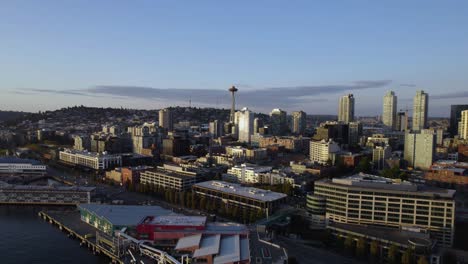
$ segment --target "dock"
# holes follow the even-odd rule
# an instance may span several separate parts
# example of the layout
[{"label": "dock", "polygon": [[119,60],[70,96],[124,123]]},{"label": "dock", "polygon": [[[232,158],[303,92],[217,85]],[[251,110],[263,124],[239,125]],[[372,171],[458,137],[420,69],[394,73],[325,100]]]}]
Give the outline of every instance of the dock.
[{"label": "dock", "polygon": [[99,237],[105,235],[100,233],[100,231],[93,227],[85,223],[81,222],[79,212],[75,211],[42,211],[38,213],[41,218],[65,232],[71,237],[78,239],[80,242],[80,246],[88,247],[95,255],[102,254],[111,259],[111,263],[123,264],[126,263],[122,258],[118,256],[119,253],[109,247],[107,248],[101,245],[97,241]]}]

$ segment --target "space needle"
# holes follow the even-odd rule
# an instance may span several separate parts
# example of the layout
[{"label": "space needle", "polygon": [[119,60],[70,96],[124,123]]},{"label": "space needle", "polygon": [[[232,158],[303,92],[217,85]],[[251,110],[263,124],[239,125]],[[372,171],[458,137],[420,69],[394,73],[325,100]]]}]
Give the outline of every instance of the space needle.
[{"label": "space needle", "polygon": [[229,88],[229,92],[231,92],[232,98],[232,102],[230,114],[230,123],[232,124],[234,123],[235,115],[235,94],[238,90],[235,86],[231,86],[233,87]]}]

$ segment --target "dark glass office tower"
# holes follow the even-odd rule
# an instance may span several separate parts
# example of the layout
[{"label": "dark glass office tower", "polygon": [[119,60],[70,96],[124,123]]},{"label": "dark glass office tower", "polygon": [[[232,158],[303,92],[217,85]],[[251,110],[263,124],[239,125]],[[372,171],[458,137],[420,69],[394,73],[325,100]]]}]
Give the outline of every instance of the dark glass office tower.
[{"label": "dark glass office tower", "polygon": [[461,117],[461,111],[466,110],[468,110],[468,105],[451,105],[450,123],[450,127],[449,130],[452,136],[454,136],[458,134],[458,122],[460,121]]}]

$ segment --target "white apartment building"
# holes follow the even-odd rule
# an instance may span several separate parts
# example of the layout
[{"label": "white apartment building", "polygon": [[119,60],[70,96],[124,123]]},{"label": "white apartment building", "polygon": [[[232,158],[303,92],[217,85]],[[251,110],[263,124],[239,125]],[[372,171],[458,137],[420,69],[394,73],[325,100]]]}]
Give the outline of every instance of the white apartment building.
[{"label": "white apartment building", "polygon": [[238,131],[238,141],[241,142],[246,143],[250,143],[251,141],[251,135],[253,135],[253,126],[254,116],[252,112],[247,109],[249,108],[244,108],[241,110],[236,112],[235,115],[236,126]]},{"label": "white apartment building", "polygon": [[4,157],[0,159],[0,175],[11,175],[15,174],[20,175],[45,175],[47,169],[46,165],[42,165],[39,161],[26,159],[22,159],[13,157]]},{"label": "white apartment building", "polygon": [[458,131],[459,129],[458,134],[461,139],[468,139],[468,110],[465,110],[461,112],[461,121],[459,122]]},{"label": "white apartment building", "polygon": [[310,160],[317,163],[322,164],[327,164],[327,163],[330,159],[330,154],[335,153],[340,151],[340,147],[337,143],[330,139],[329,141],[324,140],[318,141],[311,141],[310,144]]},{"label": "white apartment building", "polygon": [[415,168],[426,170],[430,168],[434,160],[434,156],[436,144],[436,136],[433,130],[427,129],[422,129],[424,130],[413,132],[408,132],[405,134],[404,155],[404,159],[408,162],[408,166]]},{"label": "white apartment building", "polygon": [[396,129],[397,109],[397,97],[393,91],[389,91],[384,97],[383,102],[383,108],[382,121],[384,125],[392,129]]},{"label": "white apartment building", "polygon": [[223,177],[224,179],[236,182],[245,183],[260,183],[262,182],[260,173],[267,173],[272,171],[272,167],[264,166],[259,166],[244,164],[240,165],[237,165],[227,170],[227,174],[224,174]]},{"label": "white apartment building", "polygon": [[81,151],[69,149],[64,150],[59,152],[59,159],[64,162],[67,163],[86,167],[91,168],[97,170],[105,170],[111,168],[118,167],[122,166],[122,159],[121,155],[116,154],[98,153],[89,152],[85,151]]}]

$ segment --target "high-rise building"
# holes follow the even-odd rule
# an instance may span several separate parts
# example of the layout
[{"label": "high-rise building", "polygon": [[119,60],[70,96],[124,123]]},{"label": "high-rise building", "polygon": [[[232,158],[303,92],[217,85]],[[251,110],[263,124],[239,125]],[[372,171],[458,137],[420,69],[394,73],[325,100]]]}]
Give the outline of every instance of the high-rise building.
[{"label": "high-rise building", "polygon": [[235,116],[236,126],[238,130],[238,140],[239,142],[250,143],[251,139],[251,135],[253,135],[253,122],[254,116],[252,112],[247,109],[249,108],[244,108],[241,110],[236,112],[236,118]]},{"label": "high-rise building", "polygon": [[253,133],[255,134],[259,133],[259,129],[263,127],[264,126],[263,122],[264,121],[259,118],[254,118],[253,129],[254,130]]},{"label": "high-rise building", "polygon": [[397,97],[393,91],[390,91],[384,96],[383,101],[383,111],[382,120],[384,125],[394,130],[395,130],[397,121],[396,122],[397,114]]},{"label": "high-rise building", "polygon": [[434,160],[434,156],[436,144],[436,135],[433,130],[428,129],[424,129],[420,131],[408,132],[405,134],[404,155],[404,159],[408,162],[408,166],[415,168],[426,170],[430,168]]},{"label": "high-rise building", "polygon": [[218,120],[214,120],[214,121],[209,123],[209,132],[213,138],[217,138],[223,136],[224,132],[223,134],[224,130],[223,123]]},{"label": "high-rise building", "polygon": [[391,147],[387,145],[383,144],[378,145],[374,146],[373,151],[372,162],[373,160],[374,168],[377,170],[382,170],[386,167],[385,164],[386,159],[390,158],[392,153]]},{"label": "high-rise building", "polygon": [[417,131],[427,128],[428,109],[428,105],[429,99],[428,94],[423,91],[424,90],[420,90],[416,92],[413,103],[413,117],[412,130]]},{"label": "high-rise building", "polygon": [[396,126],[395,130],[400,131],[404,131],[408,130],[408,112],[406,111],[400,111],[402,112],[398,112],[397,117],[396,124]]},{"label": "high-rise building", "polygon": [[330,154],[340,151],[340,148],[337,143],[332,140],[327,141],[323,140],[319,141],[312,141],[314,140],[310,141],[310,160],[317,163],[322,164],[327,164],[331,159]]},{"label": "high-rise building", "polygon": [[279,136],[284,135],[287,133],[288,126],[287,125],[287,112],[277,108],[271,111],[270,116],[270,133],[273,135]]},{"label": "high-rise building", "polygon": [[349,95],[342,96],[340,99],[339,103],[338,120],[340,122],[348,123],[354,121],[355,100],[353,94],[347,94]]},{"label": "high-rise building", "polygon": [[172,111],[169,109],[161,109],[159,112],[159,126],[170,131],[174,130],[173,129],[173,118]]},{"label": "high-rise building", "polygon": [[151,152],[152,147],[156,146],[158,142],[157,129],[155,123],[144,123],[143,125],[139,126],[128,127],[127,130],[131,137],[132,145],[132,151],[135,153],[142,154],[146,153]]},{"label": "high-rise building", "polygon": [[297,134],[304,134],[306,127],[306,113],[302,111],[296,111],[292,112],[292,122],[291,129],[292,133]]},{"label": "high-rise building", "polygon": [[468,110],[468,104],[466,105],[451,105],[450,124],[449,131],[453,137],[454,136],[457,135],[459,130],[458,127],[458,125],[461,120],[461,112],[465,110]]},{"label": "high-rise building", "polygon": [[351,146],[357,145],[359,142],[359,140],[362,135],[362,129],[363,131],[362,123],[360,122],[349,122],[348,125],[348,144]]},{"label": "high-rise building", "polygon": [[461,112],[461,119],[458,125],[458,134],[461,139],[468,139],[468,110],[465,110]]}]

